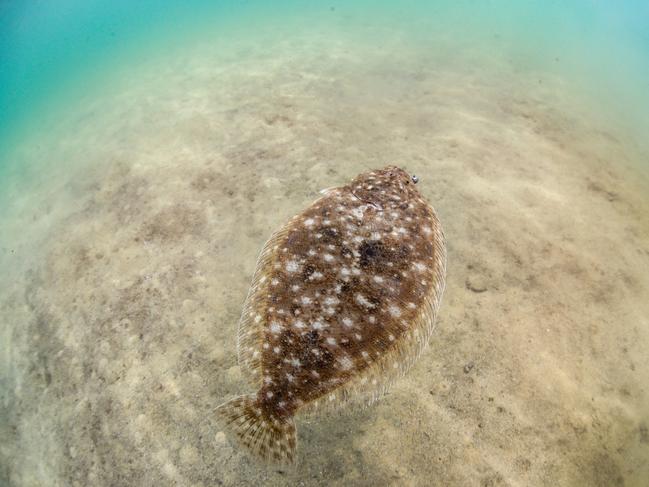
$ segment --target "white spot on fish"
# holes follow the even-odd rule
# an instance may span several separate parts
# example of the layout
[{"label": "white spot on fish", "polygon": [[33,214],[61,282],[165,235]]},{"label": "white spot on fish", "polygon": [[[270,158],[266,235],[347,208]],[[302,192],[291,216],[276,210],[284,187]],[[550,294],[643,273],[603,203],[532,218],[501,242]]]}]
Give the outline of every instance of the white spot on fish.
[{"label": "white spot on fish", "polygon": [[416,270],[420,272],[424,272],[426,269],[426,265],[420,262],[416,262],[412,264],[414,265],[413,266]]},{"label": "white spot on fish", "polygon": [[356,302],[361,305],[371,309],[375,307],[375,305],[368,300],[365,296],[359,293],[355,295],[355,298]]},{"label": "white spot on fish", "polygon": [[316,321],[311,324],[312,329],[317,330],[324,330],[325,326],[322,322],[318,321]]},{"label": "white spot on fish", "polygon": [[343,370],[349,370],[353,368],[353,362],[349,356],[348,355],[344,355],[343,357],[339,359],[340,368]]},{"label": "white spot on fish", "polygon": [[294,368],[298,368],[302,365],[301,364],[300,360],[295,358],[291,358],[290,360],[285,360],[286,362],[291,364]]}]

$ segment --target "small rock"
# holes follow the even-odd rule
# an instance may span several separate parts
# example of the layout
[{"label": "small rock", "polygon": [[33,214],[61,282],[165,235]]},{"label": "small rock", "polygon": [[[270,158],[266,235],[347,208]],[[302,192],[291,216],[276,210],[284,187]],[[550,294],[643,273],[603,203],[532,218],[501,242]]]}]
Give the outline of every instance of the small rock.
[{"label": "small rock", "polygon": [[465,287],[469,290],[475,293],[481,293],[487,291],[487,286],[485,280],[480,276],[470,276],[465,283]]},{"label": "small rock", "polygon": [[468,362],[463,368],[464,373],[467,374],[474,368],[474,363],[472,362]]}]

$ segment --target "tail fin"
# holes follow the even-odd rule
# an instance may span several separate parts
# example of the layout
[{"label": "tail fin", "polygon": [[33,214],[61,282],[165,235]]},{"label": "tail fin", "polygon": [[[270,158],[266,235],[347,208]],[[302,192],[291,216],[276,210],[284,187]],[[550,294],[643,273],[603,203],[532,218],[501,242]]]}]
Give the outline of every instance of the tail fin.
[{"label": "tail fin", "polygon": [[296,428],[292,417],[282,420],[265,418],[261,411],[256,405],[256,395],[248,395],[235,398],[219,406],[216,410],[222,419],[224,424],[250,452],[267,462],[274,462],[286,464],[294,463],[296,450]]}]

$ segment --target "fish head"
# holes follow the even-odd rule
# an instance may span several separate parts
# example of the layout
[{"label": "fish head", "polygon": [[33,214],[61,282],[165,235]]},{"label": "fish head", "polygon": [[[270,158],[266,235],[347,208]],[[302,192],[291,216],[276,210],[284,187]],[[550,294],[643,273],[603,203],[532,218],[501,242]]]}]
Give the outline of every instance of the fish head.
[{"label": "fish head", "polygon": [[355,178],[350,185],[354,195],[363,201],[383,207],[382,202],[389,201],[393,204],[398,201],[405,202],[418,193],[414,186],[419,180],[416,176],[410,174],[403,169],[396,166],[388,166],[384,168],[364,173]]}]

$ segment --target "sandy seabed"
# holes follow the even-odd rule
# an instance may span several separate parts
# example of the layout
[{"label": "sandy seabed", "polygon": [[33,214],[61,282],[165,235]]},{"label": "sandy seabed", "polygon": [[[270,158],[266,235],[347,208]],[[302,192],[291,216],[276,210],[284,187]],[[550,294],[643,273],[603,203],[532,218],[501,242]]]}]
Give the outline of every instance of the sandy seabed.
[{"label": "sandy seabed", "polygon": [[[646,153],[575,106],[560,80],[495,61],[493,70],[457,59],[403,48],[396,40],[363,47],[312,37],[241,46],[224,54],[203,47],[149,63],[109,94],[89,101],[48,133],[25,141],[12,156],[23,166],[40,168],[31,180],[12,186],[12,205],[0,225],[3,278],[0,289],[0,484],[14,486],[211,485],[438,486],[646,486],[649,475],[649,185]],[[420,176],[420,190],[436,209],[445,228],[449,250],[447,287],[433,340],[414,368],[374,407],[298,422],[299,452],[295,468],[259,466],[229,441],[215,420],[214,408],[228,397],[250,391],[236,362],[236,326],[258,253],[269,233],[318,196],[319,189],[343,184],[360,171],[395,163]]]}]

